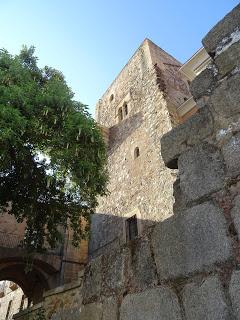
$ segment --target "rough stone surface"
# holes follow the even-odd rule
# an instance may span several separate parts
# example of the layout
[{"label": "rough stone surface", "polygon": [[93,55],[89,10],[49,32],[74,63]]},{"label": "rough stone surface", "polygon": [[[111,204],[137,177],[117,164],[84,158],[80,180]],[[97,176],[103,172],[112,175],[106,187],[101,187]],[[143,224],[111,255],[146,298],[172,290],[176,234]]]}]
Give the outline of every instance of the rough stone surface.
[{"label": "rough stone surface", "polygon": [[203,71],[192,81],[190,86],[190,90],[192,94],[194,99],[196,100],[205,95],[209,95],[211,93],[212,87],[214,84],[214,77],[213,70],[209,68],[208,68]]},{"label": "rough stone surface", "polygon": [[240,237],[240,195],[239,195],[237,196],[236,196],[234,200],[234,204],[232,210],[231,209],[231,214],[233,218],[235,227],[238,234],[239,239]]},{"label": "rough stone surface", "polygon": [[183,291],[183,302],[186,316],[186,320],[230,320],[229,312],[228,307],[224,299],[224,295],[222,289],[220,281],[216,276],[208,278],[200,284],[196,284],[192,283],[186,286]]},{"label": "rough stone surface", "polygon": [[210,104],[217,115],[217,116],[222,117],[231,117],[235,115],[240,113],[240,107],[239,103],[240,99],[240,89],[239,91],[240,83],[240,74],[236,74],[224,81],[215,89],[210,99]]},{"label": "rough stone surface", "polygon": [[180,156],[178,162],[180,181],[180,187],[184,195],[188,201],[196,200],[214,192],[218,190],[223,186],[224,180],[224,166],[222,157],[218,149],[215,147],[206,143],[202,143],[204,144],[194,146],[194,147],[188,150]]},{"label": "rough stone surface", "polygon": [[202,42],[207,52],[211,54],[214,53],[219,44],[223,41],[223,39],[229,36],[232,32],[238,28],[239,28],[240,14],[240,5],[237,5],[232,11],[225,16],[222,20],[217,23],[215,27],[211,29],[207,35],[204,38]]},{"label": "rough stone surface", "polygon": [[104,300],[103,305],[103,315],[102,320],[118,320],[118,306],[117,299],[113,297],[111,297],[109,298]]},{"label": "rough stone surface", "polygon": [[80,316],[79,319],[84,320],[102,320],[102,304],[98,303],[90,303],[92,304],[83,305],[81,308]]},{"label": "rough stone surface", "polygon": [[230,284],[229,289],[233,309],[236,319],[236,320],[240,320],[240,271],[238,270],[239,271],[234,271],[232,275]]},{"label": "rough stone surface", "polygon": [[238,41],[230,46],[227,50],[223,51],[220,55],[216,57],[215,62],[218,68],[218,70],[221,76],[223,76],[228,73],[232,71],[235,68],[240,66],[240,41]]},{"label": "rough stone surface", "polygon": [[129,255],[129,253],[127,249],[121,251],[120,248],[114,252],[110,252],[106,254],[103,255],[103,293],[106,295],[111,295],[122,290],[126,284],[126,278],[127,266]]},{"label": "rough stone surface", "polygon": [[160,287],[154,289],[148,290],[142,293],[134,294],[127,295],[124,299],[121,306],[120,315],[120,320],[160,320],[158,319],[167,320],[182,320],[180,310],[178,303],[177,297],[174,292],[169,289],[165,287]]},{"label": "rough stone surface", "polygon": [[83,295],[84,303],[87,303],[100,296],[102,287],[102,257],[100,256],[90,262],[85,273],[84,282],[82,292],[83,290]]},{"label": "rough stone surface", "polygon": [[166,165],[170,168],[177,168],[177,160],[179,157],[179,155],[189,148],[189,146],[195,145],[212,134],[213,130],[213,122],[211,114],[207,107],[199,109],[199,111],[184,123],[173,129],[161,138],[161,153],[164,161]]},{"label": "rough stone surface", "polygon": [[240,133],[239,133],[235,135],[223,146],[223,149],[222,149],[227,171],[228,176],[234,177],[240,174]]},{"label": "rough stone surface", "polygon": [[131,258],[131,286],[137,290],[144,289],[150,286],[153,286],[157,284],[157,276],[155,264],[151,253],[150,242],[146,239],[140,239],[134,243],[133,242],[131,246],[132,251]]},{"label": "rough stone surface", "polygon": [[155,227],[152,240],[155,259],[160,280],[161,279],[173,279],[179,277],[185,277],[192,273],[206,270],[213,267],[215,263],[225,262],[232,254],[231,243],[226,234],[226,230],[225,221],[222,215],[221,210],[210,203],[205,203],[186,210],[182,215],[180,214],[173,218],[166,220]]}]

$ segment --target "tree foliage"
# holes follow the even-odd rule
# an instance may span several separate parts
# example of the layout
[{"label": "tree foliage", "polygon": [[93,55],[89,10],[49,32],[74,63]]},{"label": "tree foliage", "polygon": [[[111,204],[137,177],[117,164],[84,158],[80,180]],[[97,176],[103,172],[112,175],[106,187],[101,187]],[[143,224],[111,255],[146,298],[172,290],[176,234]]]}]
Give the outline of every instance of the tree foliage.
[{"label": "tree foliage", "polygon": [[67,85],[62,73],[50,67],[38,68],[37,59],[34,55],[34,47],[24,47],[19,55],[12,56],[5,50],[0,50],[0,208],[15,216],[18,222],[27,221],[24,244],[29,250],[38,251],[49,245],[54,248],[60,239],[62,231],[69,223],[74,233],[74,244],[78,243],[81,238],[86,236],[88,230],[81,227],[82,216],[88,222],[97,204],[97,197],[105,194],[107,177],[106,168],[106,154],[105,145],[98,127],[83,104],[74,100],[72,91]]}]

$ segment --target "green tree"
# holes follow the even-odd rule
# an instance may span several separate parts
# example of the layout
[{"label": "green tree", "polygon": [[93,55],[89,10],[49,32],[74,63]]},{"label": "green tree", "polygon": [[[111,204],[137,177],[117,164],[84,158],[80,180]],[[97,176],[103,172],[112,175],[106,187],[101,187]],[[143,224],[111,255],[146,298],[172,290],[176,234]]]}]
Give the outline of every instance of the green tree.
[{"label": "green tree", "polygon": [[24,47],[19,55],[12,56],[5,50],[0,50],[0,210],[6,211],[15,216],[18,222],[26,221],[27,225],[25,234],[24,245],[29,251],[38,251],[49,245],[54,248],[61,238],[61,230],[67,227],[67,221],[73,230],[74,245],[78,244],[80,239],[85,237],[88,232],[88,228],[81,228],[81,217],[85,218],[89,225],[90,217],[97,204],[97,197],[105,194],[107,178],[106,167],[106,149],[101,133],[96,123],[89,114],[85,105],[74,100],[72,91],[67,85],[61,72],[49,67],[39,68],[34,53],[34,47]]}]

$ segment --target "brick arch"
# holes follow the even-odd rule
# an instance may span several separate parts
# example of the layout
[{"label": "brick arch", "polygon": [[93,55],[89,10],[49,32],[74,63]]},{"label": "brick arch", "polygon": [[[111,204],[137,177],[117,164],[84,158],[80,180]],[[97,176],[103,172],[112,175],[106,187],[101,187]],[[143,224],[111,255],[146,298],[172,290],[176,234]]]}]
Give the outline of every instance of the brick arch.
[{"label": "brick arch", "polygon": [[7,280],[12,281],[19,285],[22,289],[27,298],[35,304],[41,301],[43,296],[44,291],[54,288],[58,282],[59,273],[59,269],[54,267],[54,264],[52,265],[41,259],[41,257],[34,257],[33,263],[31,271],[28,273],[25,272],[26,263],[24,260],[23,256],[16,255],[14,258],[13,254],[11,257],[0,257],[0,280]]}]

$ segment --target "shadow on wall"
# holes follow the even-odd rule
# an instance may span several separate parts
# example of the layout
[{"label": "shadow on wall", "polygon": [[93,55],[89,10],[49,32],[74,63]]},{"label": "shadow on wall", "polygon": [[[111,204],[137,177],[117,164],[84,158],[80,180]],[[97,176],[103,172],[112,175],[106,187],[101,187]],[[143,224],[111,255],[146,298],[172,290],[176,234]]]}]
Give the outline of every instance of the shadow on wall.
[{"label": "shadow on wall", "polygon": [[89,258],[91,259],[96,257],[112,249],[116,246],[122,245],[129,242],[130,240],[134,240],[141,237],[144,232],[147,232],[148,227],[152,226],[157,223],[156,221],[139,219],[135,214],[129,217],[122,217],[111,215],[97,213],[92,216],[90,233],[91,235],[89,242]]}]

